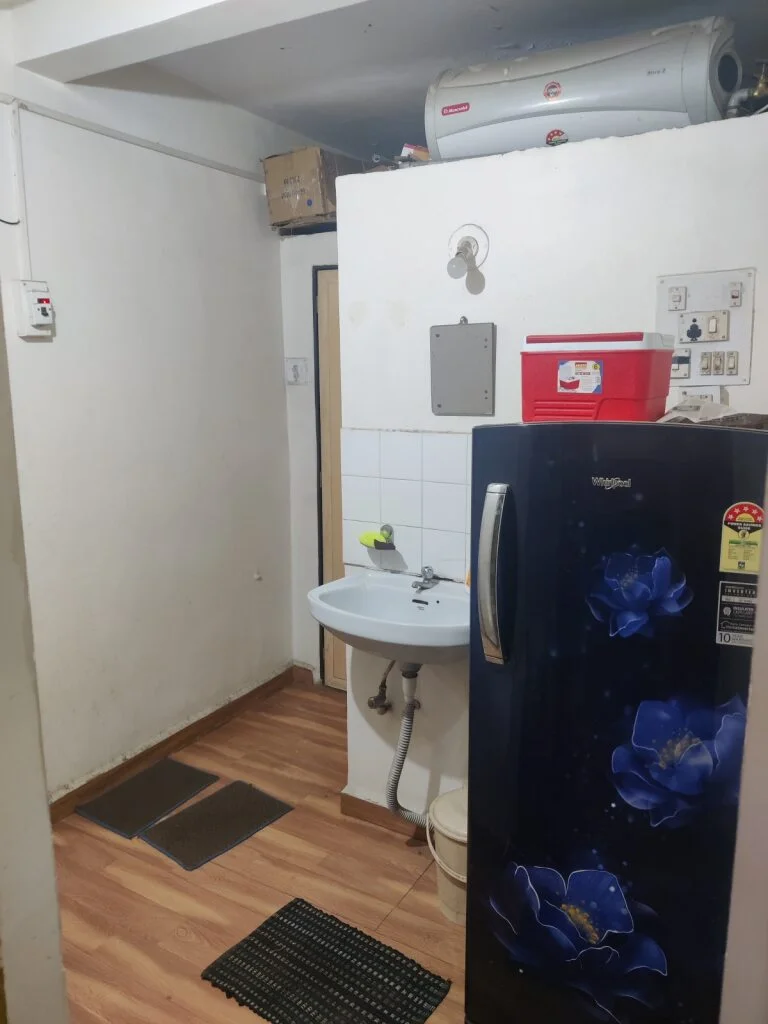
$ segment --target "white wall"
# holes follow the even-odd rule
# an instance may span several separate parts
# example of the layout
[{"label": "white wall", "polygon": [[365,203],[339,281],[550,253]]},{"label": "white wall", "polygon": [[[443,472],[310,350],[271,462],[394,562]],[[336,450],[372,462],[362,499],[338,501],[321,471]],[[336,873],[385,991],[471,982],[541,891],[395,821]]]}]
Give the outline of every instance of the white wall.
[{"label": "white wall", "polygon": [[[768,116],[620,139],[610,139],[375,175],[346,177],[339,182],[339,255],[341,298],[343,427],[350,430],[463,431],[488,420],[432,416],[430,399],[429,326],[457,322],[463,314],[473,322],[494,321],[498,328],[496,421],[514,421],[520,418],[520,346],[527,334],[655,329],[656,280],[660,275],[752,266],[758,267],[753,384],[730,390],[734,408],[765,412],[768,397],[768,236],[763,215]],[[427,731],[448,738],[419,753],[405,782],[403,799],[420,811],[437,788],[448,788],[466,766],[466,706],[457,713],[456,691],[466,680],[466,665],[463,680],[442,672],[424,673],[420,688],[424,709],[417,717],[415,735]],[[364,699],[374,691],[382,662],[355,654],[351,666],[349,793],[382,802],[396,723],[368,713]],[[474,297],[445,273],[451,234],[464,223],[480,223],[491,237],[484,293]]]},{"label": "white wall", "polygon": [[[382,175],[347,177],[339,183],[339,248],[342,300],[343,417],[344,427],[466,430],[483,420],[435,418],[430,411],[429,326],[457,322],[462,314],[474,321],[492,320],[498,324],[497,419],[504,422],[520,416],[519,349],[526,334],[654,329],[657,276],[747,266],[767,267],[768,240],[761,208],[759,163],[768,152],[768,117],[714,123],[693,128],[514,153],[504,156],[431,166]],[[448,243],[452,232],[468,221],[484,226],[490,237],[486,292],[474,297],[447,275]],[[768,276],[757,284],[753,385],[731,389],[731,404],[740,409],[763,409],[768,399],[768,347],[760,343],[768,328]],[[372,362],[384,338],[384,353]]]},{"label": "white wall", "polygon": [[306,138],[243,110],[218,101],[194,86],[153,66],[139,65],[120,69],[90,78],[87,84],[73,85],[59,83],[15,66],[13,62],[11,22],[12,12],[0,12],[0,92],[63,114],[154,142],[253,174],[263,180],[260,163],[262,158],[309,143]]},{"label": "white wall", "polygon": [[[28,345],[16,338],[14,304],[5,303],[49,786],[54,796],[270,677],[291,661],[287,441],[282,363],[278,240],[267,225],[263,187],[252,181],[124,143],[21,110],[29,223],[0,230],[0,277],[7,297],[12,297],[11,281],[31,273],[49,280],[59,312],[58,336],[54,345]],[[261,158],[308,140],[208,97],[184,81],[153,68],[126,68],[80,85],[62,85],[13,66],[11,13],[0,11],[0,91],[61,116],[118,132],[259,178]],[[0,217],[24,216],[13,185],[16,166],[11,107],[0,102]]]},{"label": "white wall", "polygon": [[[320,674],[319,633],[317,624],[310,614],[306,594],[319,583],[316,407],[314,379],[308,385],[286,387],[286,395],[290,460],[290,511],[293,655],[296,662],[312,669],[316,679]],[[336,233],[324,233],[309,236],[295,236],[282,239],[280,246],[284,356],[308,358],[310,368],[314,366],[314,322],[313,267],[335,266],[337,262]]]},{"label": "white wall", "polygon": [[0,316],[0,837],[0,942],[4,956],[3,967],[9,1017],[13,1024],[63,1024],[67,1019],[52,844],[41,742],[34,653],[27,586],[4,332]]},{"label": "white wall", "polygon": [[[362,0],[293,0],[289,6],[280,0],[161,0],[112,0],[106,4],[100,0],[33,0],[24,4],[14,13],[19,58],[39,73],[65,80],[73,80],[95,72],[117,67],[254,31],[295,19],[305,18],[360,2]],[[78,17],[73,17],[75,3]]]},{"label": "white wall", "polygon": [[262,189],[253,182],[21,112],[32,274],[49,282],[57,309],[57,338],[52,344],[29,344],[15,338],[12,318],[7,324],[24,518],[49,787],[55,795],[272,676],[291,662],[287,439],[282,371],[279,244],[268,226]]}]

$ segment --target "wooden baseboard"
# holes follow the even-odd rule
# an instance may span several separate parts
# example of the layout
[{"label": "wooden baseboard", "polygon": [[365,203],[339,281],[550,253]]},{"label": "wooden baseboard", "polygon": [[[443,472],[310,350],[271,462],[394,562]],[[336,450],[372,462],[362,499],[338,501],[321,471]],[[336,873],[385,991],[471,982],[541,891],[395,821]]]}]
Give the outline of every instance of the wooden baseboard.
[{"label": "wooden baseboard", "polygon": [[156,744],[92,779],[53,802],[50,807],[51,820],[54,824],[71,814],[81,804],[97,797],[109,789],[166,757],[182,749],[228,722],[239,714],[253,707],[293,682],[303,685],[313,682],[311,670],[292,666],[257,688],[219,708]]},{"label": "wooden baseboard", "polygon": [[313,672],[310,668],[303,666],[295,665],[293,668],[293,681],[298,684],[303,685],[315,685]]},{"label": "wooden baseboard", "polygon": [[387,808],[353,796],[349,794],[341,793],[340,798],[340,808],[343,815],[368,822],[398,833],[420,842],[426,842],[425,829],[409,824],[391,812]]}]

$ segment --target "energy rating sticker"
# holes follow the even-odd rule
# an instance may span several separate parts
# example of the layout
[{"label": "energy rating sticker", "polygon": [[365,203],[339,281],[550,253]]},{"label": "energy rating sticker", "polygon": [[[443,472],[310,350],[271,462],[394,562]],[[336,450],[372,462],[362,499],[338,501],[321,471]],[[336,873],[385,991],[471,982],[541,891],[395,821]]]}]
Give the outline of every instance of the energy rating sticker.
[{"label": "energy rating sticker", "polygon": [[760,506],[752,502],[746,501],[736,503],[727,509],[723,520],[720,561],[720,571],[728,573],[740,573],[756,575],[760,572],[761,550],[765,513]]}]

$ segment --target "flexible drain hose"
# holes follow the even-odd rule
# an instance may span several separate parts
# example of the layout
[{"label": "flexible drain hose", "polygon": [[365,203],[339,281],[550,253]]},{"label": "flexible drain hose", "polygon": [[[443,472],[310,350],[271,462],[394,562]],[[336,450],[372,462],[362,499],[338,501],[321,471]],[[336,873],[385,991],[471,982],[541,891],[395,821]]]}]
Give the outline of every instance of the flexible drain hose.
[{"label": "flexible drain hose", "polygon": [[423,828],[427,828],[427,815],[408,810],[400,805],[398,797],[399,784],[411,741],[415,713],[417,706],[415,697],[416,677],[410,678],[403,675],[403,689],[406,702],[402,714],[399,738],[388,777],[386,792],[388,809],[410,824]]}]

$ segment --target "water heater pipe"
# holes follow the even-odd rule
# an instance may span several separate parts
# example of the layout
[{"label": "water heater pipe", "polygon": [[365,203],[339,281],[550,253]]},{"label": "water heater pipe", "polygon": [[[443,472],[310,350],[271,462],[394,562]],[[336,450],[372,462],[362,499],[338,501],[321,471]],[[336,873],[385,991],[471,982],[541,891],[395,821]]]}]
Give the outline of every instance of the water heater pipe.
[{"label": "water heater pipe", "polygon": [[[729,98],[726,110],[726,117],[731,118],[743,116],[742,105],[747,101],[752,99],[757,100],[768,98],[768,62],[762,62],[761,72],[755,85],[751,87],[742,88],[733,93]],[[754,112],[761,113],[762,109]]]}]

